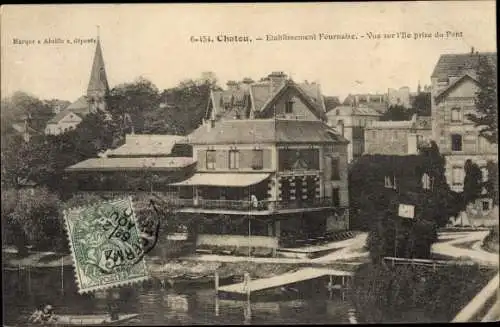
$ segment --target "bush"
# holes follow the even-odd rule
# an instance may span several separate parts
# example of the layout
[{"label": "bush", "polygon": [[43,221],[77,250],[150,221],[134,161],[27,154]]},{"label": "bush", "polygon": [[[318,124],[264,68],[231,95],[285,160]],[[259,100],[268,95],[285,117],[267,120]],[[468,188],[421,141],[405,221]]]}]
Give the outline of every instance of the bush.
[{"label": "bush", "polygon": [[22,189],[18,191],[18,200],[15,208],[11,215],[12,222],[18,226],[26,238],[28,242],[38,250],[63,250],[67,249],[67,242],[63,226],[63,220],[60,199],[46,188],[37,188],[33,190],[26,190]]},{"label": "bush", "polygon": [[[406,265],[388,266],[381,264],[364,264],[355,273],[351,293],[351,298],[358,313],[358,319],[364,323],[425,321],[429,322],[444,321],[451,321],[458,313],[486,284],[496,272],[492,270],[482,270],[476,265],[452,265],[438,268],[434,273],[431,267]],[[418,319],[414,319],[416,312]]]}]

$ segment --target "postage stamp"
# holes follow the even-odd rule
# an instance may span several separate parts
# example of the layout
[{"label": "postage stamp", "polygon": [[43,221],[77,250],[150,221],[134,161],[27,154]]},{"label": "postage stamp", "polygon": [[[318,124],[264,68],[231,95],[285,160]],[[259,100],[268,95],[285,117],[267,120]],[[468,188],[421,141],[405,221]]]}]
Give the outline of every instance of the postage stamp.
[{"label": "postage stamp", "polygon": [[144,256],[143,247],[131,197],[102,202],[88,206],[66,210],[64,214],[69,241],[75,269],[76,280],[80,294],[97,290],[109,288],[141,281],[148,278],[148,272]]}]

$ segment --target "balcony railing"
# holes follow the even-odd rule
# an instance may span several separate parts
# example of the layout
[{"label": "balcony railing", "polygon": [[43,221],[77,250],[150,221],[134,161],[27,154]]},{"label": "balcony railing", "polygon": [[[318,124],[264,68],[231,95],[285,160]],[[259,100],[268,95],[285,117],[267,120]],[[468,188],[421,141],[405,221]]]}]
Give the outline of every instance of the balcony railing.
[{"label": "balcony railing", "polygon": [[270,211],[292,209],[303,209],[312,208],[331,207],[336,206],[330,198],[317,198],[306,201],[307,200],[301,201],[273,201],[265,200],[261,201],[231,200],[187,199],[180,199],[166,198],[168,199],[163,199],[167,204],[177,208],[209,209],[224,210],[249,211]]}]

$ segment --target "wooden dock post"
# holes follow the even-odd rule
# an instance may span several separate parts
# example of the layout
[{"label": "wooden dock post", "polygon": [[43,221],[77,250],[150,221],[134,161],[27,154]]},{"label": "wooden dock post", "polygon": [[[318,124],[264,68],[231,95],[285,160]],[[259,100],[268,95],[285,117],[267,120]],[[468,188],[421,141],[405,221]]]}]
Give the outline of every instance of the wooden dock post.
[{"label": "wooden dock post", "polygon": [[328,286],[329,294],[329,299],[331,300],[333,296],[333,275],[329,274],[329,282]]},{"label": "wooden dock post", "polygon": [[64,255],[61,259],[61,293],[64,294]]},{"label": "wooden dock post", "polygon": [[341,276],[341,283],[342,289],[341,291],[342,301],[346,300],[345,299],[345,276]]},{"label": "wooden dock post", "polygon": [[250,299],[248,296],[247,300],[246,305],[244,308],[244,324],[246,325],[251,324],[251,306]]},{"label": "wooden dock post", "polygon": [[219,299],[217,295],[215,297],[215,316],[219,316]]},{"label": "wooden dock post", "polygon": [[31,293],[31,272],[30,265],[27,265],[28,273],[28,291],[30,295]]},{"label": "wooden dock post", "polygon": [[214,279],[215,287],[215,292],[216,296],[218,295],[219,287],[219,275],[217,271],[216,270],[214,275],[215,281]]},{"label": "wooden dock post", "polygon": [[249,272],[245,272],[244,277],[244,285],[247,296],[246,306],[244,308],[244,324],[250,324],[251,322],[251,314],[250,295],[251,295],[250,282],[251,280]]}]

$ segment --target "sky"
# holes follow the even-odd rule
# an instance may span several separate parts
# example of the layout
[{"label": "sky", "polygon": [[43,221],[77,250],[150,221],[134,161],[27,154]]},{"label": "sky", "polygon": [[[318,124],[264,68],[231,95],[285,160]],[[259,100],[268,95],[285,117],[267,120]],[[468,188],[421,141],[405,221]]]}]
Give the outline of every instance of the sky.
[{"label": "sky", "polygon": [[[246,77],[257,80],[274,71],[283,71],[298,82],[307,81],[320,83],[324,95],[336,95],[342,99],[350,93],[384,93],[389,89],[408,85],[413,92],[419,83],[430,84],[430,75],[440,55],[446,53],[468,53],[473,46],[477,51],[496,51],[495,1],[431,1],[425,2],[403,2],[232,4],[161,4],[65,5],[22,5],[1,6],[1,96],[5,97],[20,89],[42,99],[59,99],[73,101],[86,92],[96,43],[76,44],[43,44],[46,38],[68,40],[96,38],[98,27],[110,87],[133,81],[140,76],[149,79],[161,90],[177,85],[181,80],[199,77],[203,71],[213,71],[221,84]],[[359,39],[294,41],[259,41],[255,38],[285,33],[289,35],[324,34],[355,34]],[[253,42],[231,43],[216,41],[217,35],[248,36]],[[375,34],[412,33],[412,38],[368,39],[368,32]],[[192,36],[210,36],[215,40],[211,43],[190,42]],[[21,40],[42,40],[41,44],[14,44],[14,38]],[[434,38],[435,33],[457,32],[448,38]],[[414,39],[414,33],[430,33],[432,37]]]}]

